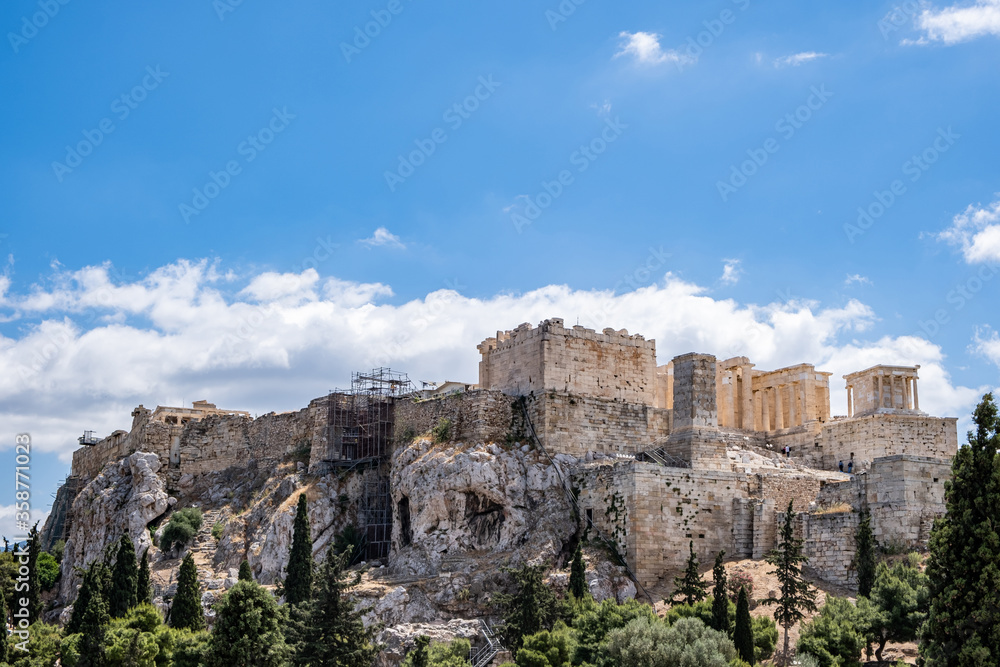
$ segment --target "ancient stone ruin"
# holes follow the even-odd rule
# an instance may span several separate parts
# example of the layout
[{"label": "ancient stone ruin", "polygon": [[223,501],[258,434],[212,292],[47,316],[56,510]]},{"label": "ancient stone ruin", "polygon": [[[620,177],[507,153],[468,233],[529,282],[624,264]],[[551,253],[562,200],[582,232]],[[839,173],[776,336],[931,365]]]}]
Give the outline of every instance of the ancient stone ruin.
[{"label": "ancient stone ruin", "polygon": [[[361,535],[365,560],[386,566],[373,576],[396,603],[374,607],[388,625],[462,617],[455,609],[484,590],[482,580],[507,563],[560,561],[577,538],[603,539],[616,550],[641,589],[663,588],[684,565],[690,540],[703,563],[724,548],[730,558],[760,558],[776,544],[776,529],[790,500],[794,505],[813,572],[832,583],[853,586],[854,535],[860,509],[870,510],[875,536],[882,544],[922,549],[934,518],[944,513],[944,487],[957,446],[956,418],[929,416],[919,410],[917,366],[877,366],[845,376],[848,394],[847,416],[831,416],[829,374],[806,363],[763,371],[744,356],[720,360],[709,354],[689,353],[657,366],[655,342],[623,330],[596,331],[551,319],[495,333],[480,344],[479,384],[446,383],[441,390],[416,390],[402,374],[383,369],[353,376],[352,388],[313,399],[301,410],[255,418],[199,400],[190,408],[135,408],[130,431],[120,431],[75,451],[71,476],[59,493],[44,535],[46,543],[67,539],[62,596],[70,602],[76,581],[68,569],[83,564],[125,529],[146,549],[146,524],[157,528],[174,507],[199,503],[226,525],[217,546],[203,556],[204,578],[229,579],[230,569],[247,557],[264,584],[280,579],[290,537],[292,499],[301,489],[309,494],[317,553],[350,525]],[[630,582],[590,577],[592,586],[618,597],[636,592]],[[123,525],[100,531],[95,525],[119,522]],[[164,564],[177,554],[158,554]]]}]

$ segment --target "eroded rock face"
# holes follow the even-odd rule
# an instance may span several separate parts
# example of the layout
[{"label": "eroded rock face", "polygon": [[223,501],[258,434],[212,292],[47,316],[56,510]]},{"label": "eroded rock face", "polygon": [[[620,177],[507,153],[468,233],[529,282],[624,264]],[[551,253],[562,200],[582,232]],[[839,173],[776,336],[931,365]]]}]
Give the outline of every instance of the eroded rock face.
[{"label": "eroded rock face", "polygon": [[558,473],[564,476],[575,459],[562,455],[555,457],[554,465],[542,455],[526,447],[507,450],[495,444],[470,446],[459,444],[433,444],[428,440],[420,440],[396,453],[392,462],[391,481],[396,531],[393,537],[393,553],[390,559],[391,572],[401,576],[428,576],[440,573],[443,561],[452,564],[455,559],[502,555],[513,565],[552,563],[576,529],[570,505]]},{"label": "eroded rock face", "polygon": [[157,454],[137,452],[115,463],[106,466],[98,476],[80,491],[73,504],[73,522],[64,552],[60,596],[64,600],[72,600],[80,579],[74,567],[86,567],[97,558],[101,558],[106,547],[120,539],[123,530],[128,533],[140,555],[151,546],[151,537],[146,527],[149,522],[165,513],[176,501],[167,495],[165,479],[158,474],[161,465]]},{"label": "eroded rock face", "polygon": [[402,624],[386,628],[380,634],[378,641],[386,647],[380,654],[376,662],[377,667],[388,667],[400,664],[406,655],[415,645],[416,638],[422,635],[429,637],[433,643],[446,643],[460,637],[474,642],[479,638],[480,628],[479,621],[459,619],[441,623],[424,623]]}]

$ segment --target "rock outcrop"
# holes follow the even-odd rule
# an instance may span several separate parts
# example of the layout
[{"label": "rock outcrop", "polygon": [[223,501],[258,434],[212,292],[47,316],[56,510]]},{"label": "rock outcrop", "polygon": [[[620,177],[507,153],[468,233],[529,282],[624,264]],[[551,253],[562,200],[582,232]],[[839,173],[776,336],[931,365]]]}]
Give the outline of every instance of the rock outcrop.
[{"label": "rock outcrop", "polygon": [[103,557],[105,548],[119,539],[124,531],[128,533],[140,555],[152,545],[151,537],[147,528],[148,523],[165,513],[177,501],[168,495],[164,479],[158,474],[161,464],[156,454],[136,452],[115,463],[107,465],[98,476],[80,491],[73,503],[73,520],[63,557],[60,597],[65,600],[71,600],[80,581],[75,568],[87,566],[96,559]]}]

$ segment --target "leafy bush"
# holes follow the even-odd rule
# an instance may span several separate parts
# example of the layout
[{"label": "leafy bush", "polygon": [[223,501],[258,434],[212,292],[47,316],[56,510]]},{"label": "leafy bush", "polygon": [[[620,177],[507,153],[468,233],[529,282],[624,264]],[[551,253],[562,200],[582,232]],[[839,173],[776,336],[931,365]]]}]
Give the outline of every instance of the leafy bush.
[{"label": "leafy bush", "polygon": [[60,574],[60,567],[56,557],[49,553],[45,552],[40,552],[36,562],[36,570],[39,585],[42,591],[50,590],[58,579]]},{"label": "leafy bush", "polygon": [[601,664],[605,667],[628,665],[659,667],[728,667],[730,661],[736,657],[736,651],[732,643],[725,634],[711,629],[695,618],[682,618],[669,627],[661,621],[638,617],[623,628],[611,631],[602,647]]},{"label": "leafy bush", "polygon": [[54,544],[50,552],[54,557],[59,564],[60,562],[61,564],[65,548],[65,541],[59,538]]},{"label": "leafy bush", "polygon": [[452,420],[447,418],[442,417],[438,421],[436,425],[432,428],[431,432],[434,442],[439,443],[448,442],[451,436]]},{"label": "leafy bush", "polygon": [[777,626],[773,618],[766,616],[752,618],[752,624],[754,644],[754,652],[755,662],[758,663],[769,658],[773,655],[779,637]]},{"label": "leafy bush", "polygon": [[737,568],[728,573],[727,587],[730,600],[735,604],[738,598],[739,592],[742,587],[746,588],[748,599],[752,599],[754,587],[754,581],[751,574],[741,569]]},{"label": "leafy bush", "polygon": [[200,509],[191,507],[179,510],[173,513],[161,536],[160,548],[165,551],[169,551],[174,545],[184,545],[192,540],[202,525],[202,513]]},{"label": "leafy bush", "polygon": [[818,660],[820,667],[856,667],[860,665],[860,657],[865,644],[865,639],[859,628],[859,616],[856,608],[848,599],[831,596],[817,617],[803,626],[798,645],[798,651],[810,654]]},{"label": "leafy bush", "polygon": [[216,522],[213,526],[211,532],[212,536],[216,541],[220,540],[224,529],[224,525],[220,522]]}]

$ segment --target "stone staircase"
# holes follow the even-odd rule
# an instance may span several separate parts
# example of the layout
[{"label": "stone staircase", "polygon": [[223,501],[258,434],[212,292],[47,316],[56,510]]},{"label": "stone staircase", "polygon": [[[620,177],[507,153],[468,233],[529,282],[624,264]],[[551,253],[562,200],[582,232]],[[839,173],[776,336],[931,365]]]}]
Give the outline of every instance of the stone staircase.
[{"label": "stone staircase", "polygon": [[192,542],[189,549],[199,570],[214,571],[213,563],[216,549],[216,541],[212,534],[212,528],[221,516],[221,510],[208,510],[203,512],[203,517],[202,525]]}]

